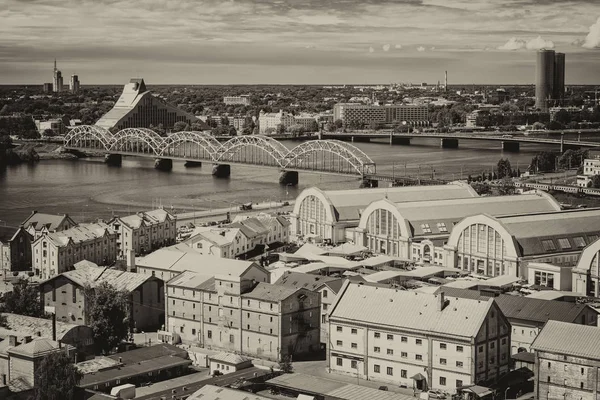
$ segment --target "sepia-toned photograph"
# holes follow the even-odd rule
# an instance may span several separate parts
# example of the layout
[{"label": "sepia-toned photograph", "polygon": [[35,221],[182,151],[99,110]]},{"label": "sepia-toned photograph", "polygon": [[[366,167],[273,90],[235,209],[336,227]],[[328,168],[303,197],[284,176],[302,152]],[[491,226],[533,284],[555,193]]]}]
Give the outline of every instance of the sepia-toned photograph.
[{"label": "sepia-toned photograph", "polygon": [[0,0],[0,400],[600,400],[600,0]]}]

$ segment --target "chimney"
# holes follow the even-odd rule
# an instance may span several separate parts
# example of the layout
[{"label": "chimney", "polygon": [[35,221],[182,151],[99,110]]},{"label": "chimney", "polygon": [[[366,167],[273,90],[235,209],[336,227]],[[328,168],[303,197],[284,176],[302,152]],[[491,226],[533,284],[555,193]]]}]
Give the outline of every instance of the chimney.
[{"label": "chimney", "polygon": [[443,292],[440,292],[437,296],[437,311],[443,311],[443,310],[445,306],[445,297]]},{"label": "chimney", "polygon": [[126,255],[126,259],[127,271],[131,272],[135,272],[136,268],[135,259],[135,253],[133,250],[129,250]]},{"label": "chimney", "polygon": [[9,341],[9,346],[14,347],[18,346],[17,345],[17,337],[14,335],[9,335],[8,339]]}]

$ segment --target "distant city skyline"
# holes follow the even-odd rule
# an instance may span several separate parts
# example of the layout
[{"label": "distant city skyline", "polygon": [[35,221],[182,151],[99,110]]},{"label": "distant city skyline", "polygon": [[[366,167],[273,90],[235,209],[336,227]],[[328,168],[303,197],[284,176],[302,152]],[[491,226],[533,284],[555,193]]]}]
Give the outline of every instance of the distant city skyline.
[{"label": "distant city skyline", "polygon": [[40,84],[47,82],[54,58],[58,59],[62,71],[68,76],[76,73],[85,77],[85,84],[122,84],[132,77],[142,77],[150,84],[332,84],[411,82],[443,83],[446,69],[450,84],[533,84],[535,80],[536,49],[551,48],[567,54],[566,84],[600,84],[600,2],[592,0],[508,0],[501,2],[493,0],[346,0],[283,0],[275,2],[259,0],[184,0],[174,1],[152,0],[68,0],[58,3],[52,0],[6,0],[0,16],[0,84]]}]

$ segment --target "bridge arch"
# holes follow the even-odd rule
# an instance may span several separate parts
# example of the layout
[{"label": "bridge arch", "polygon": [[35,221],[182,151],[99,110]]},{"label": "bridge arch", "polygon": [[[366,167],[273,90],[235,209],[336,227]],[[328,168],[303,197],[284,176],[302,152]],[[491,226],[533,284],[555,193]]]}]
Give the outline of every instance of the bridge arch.
[{"label": "bridge arch", "polygon": [[222,144],[215,155],[215,161],[224,162],[245,162],[256,165],[260,165],[277,166],[282,167],[285,159],[289,151],[283,144],[272,138],[261,135],[247,135],[235,137]]},{"label": "bridge arch", "polygon": [[375,164],[372,159],[358,148],[350,144],[336,140],[313,140],[301,144],[293,148],[287,156],[283,167],[291,169],[317,170],[356,175],[367,175],[375,173]]},{"label": "bridge arch", "polygon": [[112,144],[109,150],[113,152],[129,152],[145,154],[152,154],[159,155],[162,151],[164,139],[155,132],[147,128],[126,128],[116,133],[113,138]]},{"label": "bridge arch", "polygon": [[108,150],[112,146],[113,135],[107,130],[103,128],[91,125],[81,125],[70,129],[64,140],[64,145],[67,147],[91,148],[104,149]]},{"label": "bridge arch", "polygon": [[200,158],[214,160],[222,144],[211,135],[202,132],[192,131],[180,131],[169,136],[163,139],[163,147],[160,155],[165,158],[169,157],[177,157],[184,158],[188,157],[196,159]]}]

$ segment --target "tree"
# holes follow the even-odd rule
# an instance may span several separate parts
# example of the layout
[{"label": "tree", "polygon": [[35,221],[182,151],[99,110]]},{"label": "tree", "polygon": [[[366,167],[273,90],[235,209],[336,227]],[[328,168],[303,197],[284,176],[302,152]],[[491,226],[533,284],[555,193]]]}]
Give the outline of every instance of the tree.
[{"label": "tree", "polygon": [[284,373],[292,373],[293,371],[293,367],[292,362],[290,356],[284,356],[279,362],[279,369]]},{"label": "tree", "polygon": [[340,119],[338,119],[334,121],[334,125],[335,129],[339,129],[343,128],[344,124],[342,120]]},{"label": "tree", "polygon": [[305,129],[303,125],[297,124],[290,126],[289,128],[289,132],[291,133],[295,136],[299,136],[305,133]]},{"label": "tree", "polygon": [[497,175],[498,179],[502,179],[507,176],[510,176],[512,170],[511,167],[510,161],[507,159],[501,159],[498,161],[497,168]]},{"label": "tree", "polygon": [[532,126],[533,129],[536,130],[545,129],[545,125],[543,123],[539,122],[535,122]]},{"label": "tree", "polygon": [[184,121],[177,121],[173,126],[173,131],[176,132],[184,131],[188,129],[190,129],[189,128],[188,124]]},{"label": "tree", "polygon": [[285,126],[282,124],[278,124],[276,128],[276,133],[279,134],[284,134],[286,130]]},{"label": "tree", "polygon": [[488,183],[472,182],[471,185],[476,192],[480,195],[484,195],[492,193],[491,192],[491,188]]},{"label": "tree", "polygon": [[596,188],[600,188],[600,175],[594,175],[591,180],[591,181],[592,186],[590,187]]},{"label": "tree", "polygon": [[540,171],[541,172],[553,171],[555,168],[556,153],[546,152],[541,152],[534,156],[531,163],[531,168],[536,172]]},{"label": "tree", "polygon": [[45,356],[35,370],[35,377],[34,400],[70,400],[75,399],[75,391],[77,386],[82,379],[83,375],[74,365],[68,354],[62,351],[59,351]]},{"label": "tree", "polygon": [[22,279],[13,285],[13,290],[4,294],[3,301],[0,305],[0,312],[4,312],[17,314],[34,317],[46,317],[41,305],[40,294],[37,286],[28,284],[27,280]]},{"label": "tree", "polygon": [[376,121],[371,121],[368,126],[370,130],[375,130],[373,131],[379,130],[380,126],[380,123]]},{"label": "tree", "polygon": [[87,308],[87,313],[89,320],[88,326],[92,329],[97,352],[105,354],[109,352],[128,336],[129,324],[128,295],[124,292],[118,291],[108,283],[104,282],[98,286],[84,288],[86,301],[89,305]]}]

